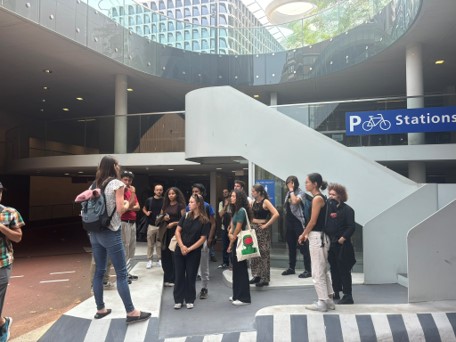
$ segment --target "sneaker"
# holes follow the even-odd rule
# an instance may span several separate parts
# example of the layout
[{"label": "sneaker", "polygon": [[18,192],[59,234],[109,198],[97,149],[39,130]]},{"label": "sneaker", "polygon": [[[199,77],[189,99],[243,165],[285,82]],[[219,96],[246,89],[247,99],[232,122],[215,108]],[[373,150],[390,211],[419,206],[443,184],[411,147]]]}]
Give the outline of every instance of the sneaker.
[{"label": "sneaker", "polygon": [[338,301],[338,304],[354,304],[354,301],[352,295],[346,294]]},{"label": "sneaker", "polygon": [[8,341],[10,334],[11,327],[13,320],[11,317],[3,317],[5,318],[5,322],[3,326],[2,326],[0,330],[1,334],[0,338],[1,336],[2,341]]},{"label": "sneaker", "polygon": [[318,301],[313,303],[312,305],[304,307],[307,309],[313,311],[323,312],[327,312],[328,308],[326,302],[324,301],[318,300]]},{"label": "sneaker", "polygon": [[295,274],[295,270],[290,268],[289,268],[281,273],[283,274],[281,275],[285,275],[283,276],[288,275]]},{"label": "sneaker", "polygon": [[193,309],[194,308],[194,304],[192,303],[187,303],[186,305],[187,309]]},{"label": "sneaker", "polygon": [[164,285],[166,287],[173,287],[174,285],[174,283],[169,282],[165,282]]},{"label": "sneaker", "polygon": [[228,268],[228,265],[224,263],[218,266],[219,269],[224,269]]},{"label": "sneaker", "polygon": [[297,276],[300,278],[307,278],[311,277],[311,273],[306,270],[307,271],[305,271]]},{"label": "sneaker", "polygon": [[215,256],[211,256],[210,259],[211,262],[217,262],[217,258]]},{"label": "sneaker", "polygon": [[333,299],[332,298],[328,298],[330,299],[326,300],[327,309],[330,310],[335,310],[335,303]]},{"label": "sneaker", "polygon": [[231,302],[233,301],[233,297],[231,295],[229,298],[230,303]]},{"label": "sneaker", "polygon": [[269,286],[269,282],[267,282],[262,280],[255,284],[256,287],[260,287]]},{"label": "sneaker", "polygon": [[208,290],[206,288],[202,288],[199,296],[200,299],[207,299],[208,295]]},{"label": "sneaker", "polygon": [[177,303],[175,304],[174,305],[174,309],[176,309],[177,310],[182,308],[182,303]]},{"label": "sneaker", "polygon": [[260,282],[261,278],[258,276],[253,277],[251,280],[250,278],[249,284],[255,284],[259,282]]},{"label": "sneaker", "polygon": [[234,300],[232,303],[233,305],[238,306],[248,305],[252,303],[241,302],[243,301],[238,300]]},{"label": "sneaker", "polygon": [[146,269],[151,269],[152,267],[152,260],[150,260],[147,262]]},{"label": "sneaker", "polygon": [[138,280],[138,276],[130,274],[128,274],[128,279],[131,280]]},{"label": "sneaker", "polygon": [[157,263],[157,267],[162,267],[162,265],[161,260],[158,260]]}]

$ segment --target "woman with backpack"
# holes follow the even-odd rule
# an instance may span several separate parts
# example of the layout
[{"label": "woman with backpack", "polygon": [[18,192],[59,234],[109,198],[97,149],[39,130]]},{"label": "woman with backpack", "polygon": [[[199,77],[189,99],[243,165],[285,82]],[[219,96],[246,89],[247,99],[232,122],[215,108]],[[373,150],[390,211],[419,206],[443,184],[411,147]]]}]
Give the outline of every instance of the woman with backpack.
[{"label": "woman with backpack", "polygon": [[144,321],[150,318],[151,313],[141,311],[135,308],[132,301],[128,285],[127,276],[127,269],[125,257],[125,252],[121,234],[121,215],[129,209],[134,204],[124,200],[124,196],[125,184],[119,180],[120,174],[120,167],[118,161],[110,156],[104,156],[101,161],[96,172],[95,187],[103,189],[106,201],[106,212],[112,215],[108,228],[103,230],[89,232],[92,251],[96,266],[96,270],[93,280],[93,289],[97,310],[94,319],[100,319],[110,314],[112,310],[106,309],[103,297],[103,277],[106,271],[107,259],[109,257],[115,269],[117,281],[117,290],[121,298],[127,313],[126,322],[128,324]]},{"label": "woman with backpack", "polygon": [[305,308],[314,311],[326,312],[329,309],[334,311],[335,307],[333,298],[334,294],[332,287],[331,277],[328,267],[328,252],[330,245],[330,241],[328,235],[324,232],[326,221],[326,197],[319,191],[327,189],[327,182],[323,180],[321,175],[317,173],[311,173],[306,177],[305,184],[306,191],[310,192],[313,196],[310,221],[307,224],[303,233],[299,236],[298,243],[303,243],[309,240],[309,245],[311,260],[312,276],[317,295],[319,300],[310,305]]},{"label": "woman with backpack", "polygon": [[190,197],[189,204],[189,212],[179,220],[175,233],[177,243],[174,255],[175,273],[175,277],[174,298],[175,302],[174,309],[180,309],[185,301],[187,309],[193,309],[196,293],[196,281],[201,255],[201,250],[206,238],[209,233],[211,224],[204,207],[204,200],[202,196],[198,194],[194,194]]}]

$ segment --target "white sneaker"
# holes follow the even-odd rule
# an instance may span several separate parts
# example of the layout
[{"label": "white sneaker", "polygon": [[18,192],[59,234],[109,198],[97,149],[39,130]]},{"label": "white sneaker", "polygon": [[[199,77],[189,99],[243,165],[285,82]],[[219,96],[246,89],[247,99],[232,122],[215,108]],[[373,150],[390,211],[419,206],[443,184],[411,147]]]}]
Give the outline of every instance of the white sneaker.
[{"label": "white sneaker", "polygon": [[147,263],[146,268],[148,269],[152,268],[152,260],[149,260]]},{"label": "white sneaker", "polygon": [[327,309],[330,310],[335,310],[335,304],[333,299],[332,298],[328,298],[330,299],[326,300]]},{"label": "white sneaker", "polygon": [[194,304],[192,303],[187,303],[186,305],[187,309],[193,309],[194,308]]},{"label": "white sneaker", "polygon": [[313,303],[312,305],[304,307],[307,309],[313,311],[323,312],[327,312],[328,308],[326,302],[324,301],[318,300],[318,301]]},{"label": "white sneaker", "polygon": [[229,298],[230,303],[231,302],[233,301],[233,297],[231,295]]},{"label": "white sneaker", "polygon": [[161,260],[158,260],[157,263],[157,267],[162,267],[162,265]]},{"label": "white sneaker", "polygon": [[174,309],[176,309],[177,310],[182,308],[182,303],[177,303],[174,305]]},{"label": "white sneaker", "polygon": [[174,283],[169,282],[165,282],[164,285],[166,287],[173,287],[174,285]]},{"label": "white sneaker", "polygon": [[233,305],[238,306],[248,305],[251,303],[246,303],[239,300],[234,300],[232,303]]}]

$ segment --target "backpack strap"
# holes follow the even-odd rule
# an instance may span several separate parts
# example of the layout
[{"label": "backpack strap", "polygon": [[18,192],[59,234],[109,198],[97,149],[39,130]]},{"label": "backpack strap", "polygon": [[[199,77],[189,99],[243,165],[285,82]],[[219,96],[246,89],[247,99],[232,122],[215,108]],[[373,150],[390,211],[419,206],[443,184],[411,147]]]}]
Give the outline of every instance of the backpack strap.
[{"label": "backpack strap", "polygon": [[[105,205],[107,211],[107,203],[105,193],[105,189],[110,182],[111,181],[115,179],[114,177],[109,177],[102,183],[101,192],[104,199]],[[116,206],[114,206],[112,213],[108,216],[109,218],[109,222],[110,222],[116,210]],[[92,185],[94,186],[95,185],[95,181]]]}]

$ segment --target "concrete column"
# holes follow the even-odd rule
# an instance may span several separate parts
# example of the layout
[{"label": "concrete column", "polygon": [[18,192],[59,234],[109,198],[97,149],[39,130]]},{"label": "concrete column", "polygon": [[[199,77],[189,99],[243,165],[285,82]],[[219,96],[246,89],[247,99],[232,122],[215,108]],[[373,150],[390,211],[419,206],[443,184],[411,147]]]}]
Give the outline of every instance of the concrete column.
[{"label": "concrete column", "polygon": [[215,171],[211,171],[210,174],[210,188],[211,190],[209,195],[208,193],[209,202],[212,206],[214,209],[216,213],[218,209],[217,202],[217,174]]},{"label": "concrete column", "polygon": [[123,154],[127,153],[127,117],[128,111],[127,86],[127,76],[118,74],[115,78],[115,112],[114,135],[114,154]]},{"label": "concrete column", "polygon": [[277,92],[274,92],[270,93],[270,105],[272,106],[276,106],[278,103],[278,96]]},{"label": "concrete column", "polygon": [[[407,107],[408,109],[424,107],[423,75],[422,56],[422,48],[420,44],[415,44],[407,47],[406,52],[406,89],[408,97],[413,96],[407,99]],[[409,178],[420,183],[424,183],[426,179],[426,168],[424,162],[409,162],[408,169]],[[425,144],[425,133],[408,133],[408,145]]]},{"label": "concrete column", "polygon": [[248,164],[248,180],[247,189],[245,189],[248,197],[249,196],[250,196],[252,186],[255,184],[255,167],[256,165],[252,162],[249,161]]}]

